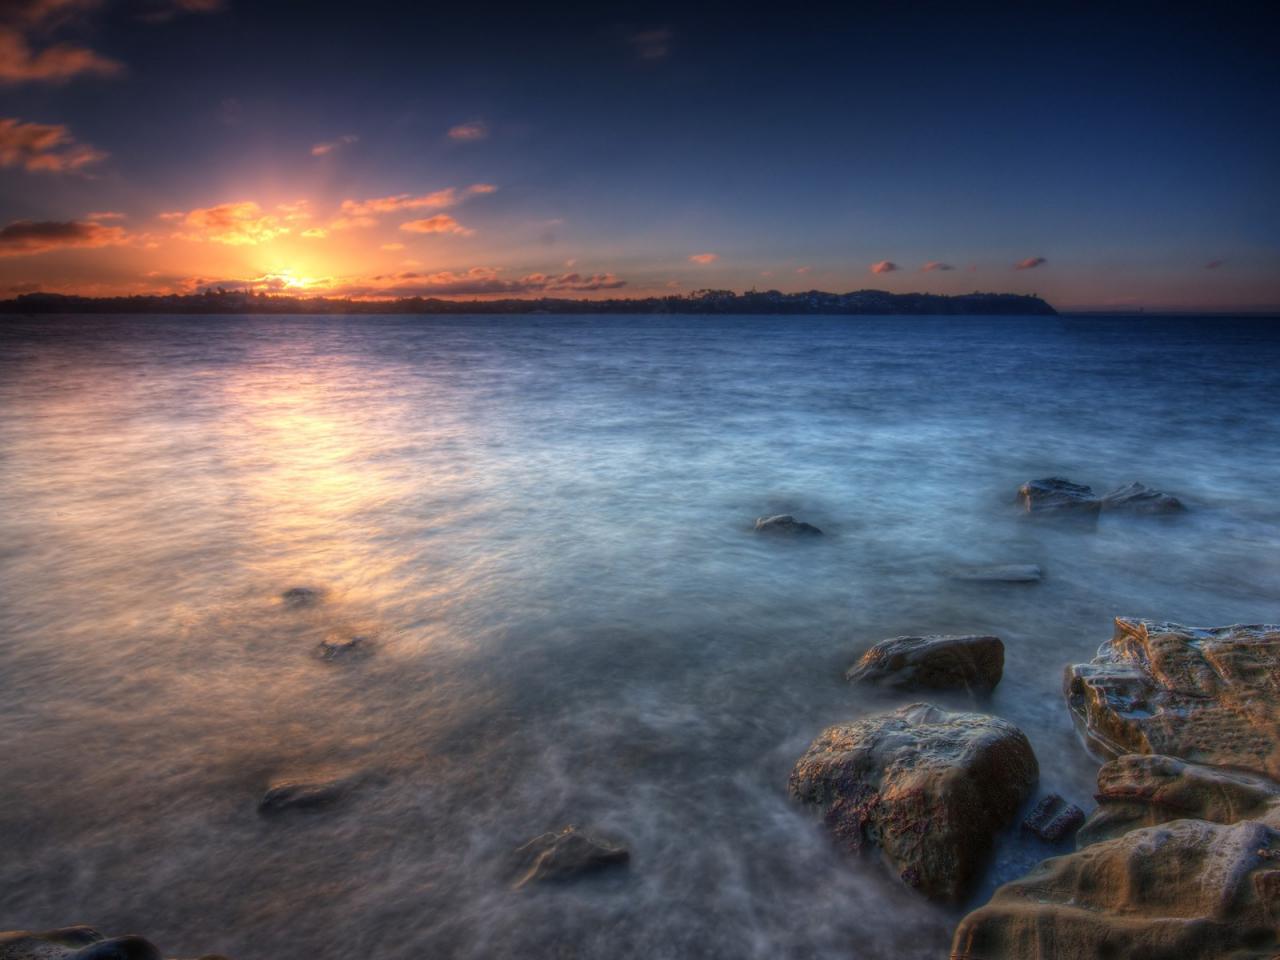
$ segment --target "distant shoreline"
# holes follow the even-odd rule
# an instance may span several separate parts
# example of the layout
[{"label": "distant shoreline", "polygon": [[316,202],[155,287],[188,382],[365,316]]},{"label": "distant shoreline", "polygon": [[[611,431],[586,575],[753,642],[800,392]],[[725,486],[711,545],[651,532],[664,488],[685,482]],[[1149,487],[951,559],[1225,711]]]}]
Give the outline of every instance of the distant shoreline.
[{"label": "distant shoreline", "polygon": [[323,297],[305,298],[220,289],[185,295],[143,295],[124,297],[84,297],[32,292],[0,303],[0,314],[12,315],[85,313],[114,314],[408,314],[412,315],[541,314],[835,315],[1057,315],[1056,309],[1039,297],[1018,294],[978,293],[951,296],[919,293],[896,294],[874,289],[839,294],[819,291],[786,294],[776,291],[735,293],[731,291],[707,290],[688,295],[597,300],[552,298],[484,300],[447,300],[415,297],[392,300],[355,300]]}]

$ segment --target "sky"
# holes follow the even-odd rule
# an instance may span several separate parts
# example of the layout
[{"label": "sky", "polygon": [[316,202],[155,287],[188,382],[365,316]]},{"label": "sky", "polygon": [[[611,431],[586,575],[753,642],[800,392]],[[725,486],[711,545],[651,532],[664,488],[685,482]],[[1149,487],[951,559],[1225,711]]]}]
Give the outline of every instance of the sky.
[{"label": "sky", "polygon": [[1280,66],[1267,4],[838,4],[518,4],[285,3],[268,0],[0,0],[0,298],[37,290],[90,295],[185,292],[216,286],[347,297],[642,296],[722,289],[1036,292],[1061,309],[1280,310]]}]

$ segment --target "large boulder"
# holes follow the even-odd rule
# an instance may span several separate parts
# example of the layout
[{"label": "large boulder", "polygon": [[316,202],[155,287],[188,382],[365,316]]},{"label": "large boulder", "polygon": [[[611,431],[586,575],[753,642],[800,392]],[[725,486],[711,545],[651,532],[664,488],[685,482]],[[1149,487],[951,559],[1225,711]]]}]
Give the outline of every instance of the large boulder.
[{"label": "large boulder", "polygon": [[515,861],[519,875],[514,885],[517,889],[533,883],[560,882],[574,879],[610,867],[622,866],[629,862],[630,854],[624,846],[587,835],[571,825],[558,832],[548,832],[533,839],[516,850]]},{"label": "large boulder", "polygon": [[757,518],[754,528],[755,532],[781,536],[812,536],[821,535],[822,531],[814,525],[801,521],[797,521],[792,515],[778,515]]},{"label": "large boulder", "polygon": [[1186,509],[1179,499],[1171,495],[1149,487],[1137,482],[1132,482],[1106,494],[1101,501],[1101,510],[1106,511],[1120,511],[1143,514],[1165,514],[1182,512]]},{"label": "large boulder", "polygon": [[259,802],[258,813],[268,817],[289,813],[319,811],[335,805],[344,799],[359,785],[361,778],[359,774],[340,774],[329,776],[280,778],[271,783]]},{"label": "large boulder", "polygon": [[1049,477],[1026,482],[1018,490],[1018,501],[1023,510],[1030,514],[1061,514],[1088,517],[1096,517],[1101,508],[1101,502],[1089,486],[1077,484],[1059,477]]},{"label": "large boulder", "polygon": [[1114,756],[1127,753],[1163,754],[1199,763],[1237,768],[1280,779],[1280,627],[1267,625],[1236,626],[1202,629],[1137,619],[1116,618],[1114,638],[1103,644],[1093,662],[1068,667],[1065,683],[1068,703],[1094,743]]},{"label": "large boulder", "polygon": [[[41,932],[21,931],[0,932],[0,960],[161,960],[162,954],[156,946],[142,936],[130,935],[108,938],[89,926],[78,925]],[[219,955],[206,954],[199,960],[227,960]]]},{"label": "large boulder", "polygon": [[987,905],[968,915],[958,926],[952,946],[951,960],[1207,960],[1262,960],[1274,957],[1280,948],[1280,835],[1275,822],[1245,821],[1228,826],[1187,819],[1133,831],[1067,855],[1046,860],[1025,877],[1000,887]]},{"label": "large boulder", "polygon": [[886,862],[908,884],[932,899],[954,903],[964,898],[988,858],[996,833],[1010,823],[1038,777],[1038,766],[1029,742],[1018,728],[1004,720],[976,713],[950,712],[921,702],[826,730],[813,743],[791,773],[789,788],[794,798],[819,808],[838,845],[853,853],[878,850]]},{"label": "large boulder", "polygon": [[926,636],[904,636],[881,641],[868,650],[845,674],[845,680],[876,683],[900,689],[965,689],[979,693],[989,693],[1001,681],[1005,650],[1001,640],[994,636],[965,635],[961,636],[930,635]]},{"label": "large boulder", "polygon": [[1259,819],[1280,808],[1280,785],[1264,777],[1200,765],[1168,756],[1131,754],[1119,757],[1103,765],[1098,774],[1097,808],[1077,834],[1077,845],[1082,846],[1120,836],[1131,830],[1191,817],[1226,825],[1248,819]]}]

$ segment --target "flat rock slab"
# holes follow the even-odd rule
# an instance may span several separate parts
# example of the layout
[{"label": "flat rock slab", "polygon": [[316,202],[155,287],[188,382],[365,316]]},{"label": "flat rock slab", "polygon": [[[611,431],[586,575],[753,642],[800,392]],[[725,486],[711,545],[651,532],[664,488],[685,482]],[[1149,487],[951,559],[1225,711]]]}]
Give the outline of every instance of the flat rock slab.
[{"label": "flat rock slab", "polygon": [[1114,756],[1129,753],[1161,754],[1203,764],[1235,768],[1280,780],[1280,627],[1267,624],[1204,629],[1138,619],[1116,618],[1114,638],[1102,645],[1092,662],[1067,668],[1064,688],[1071,709],[1094,744]]},{"label": "flat rock slab", "polygon": [[994,564],[992,565],[973,565],[954,568],[950,574],[951,578],[964,581],[984,582],[1030,583],[1043,580],[1043,572],[1040,566],[1033,564]]},{"label": "flat rock slab", "polygon": [[1111,512],[1126,512],[1142,514],[1171,514],[1185,511],[1185,507],[1179,499],[1171,495],[1149,487],[1137,482],[1132,482],[1106,494],[1101,501],[1101,510]]},{"label": "flat rock slab", "polygon": [[1168,756],[1131,754],[1119,757],[1103,765],[1098,772],[1098,807],[1077,834],[1077,845],[1082,846],[1118,837],[1132,830],[1180,819],[1191,818],[1223,824],[1230,824],[1249,819],[1261,819],[1280,809],[1280,785],[1264,777],[1200,765]]},{"label": "flat rock slab", "polygon": [[1226,958],[1256,960],[1273,957],[1280,948],[1280,832],[1264,821],[1245,821],[1229,827],[1186,818],[1160,826],[1138,829],[1071,854],[1044,861],[1027,876],[998,888],[989,903],[961,920],[952,944],[951,960],[1153,960],[1157,958]]},{"label": "flat rock slab", "polygon": [[989,693],[1001,681],[1005,649],[999,637],[972,635],[930,635],[897,637],[876,643],[845,675],[846,680],[853,682],[870,682],[902,689],[965,689],[978,693]]},{"label": "flat rock slab", "polygon": [[1096,517],[1101,509],[1101,501],[1089,486],[1075,483],[1060,477],[1049,477],[1026,482],[1018,489],[1018,503],[1027,514],[1064,514],[1091,517]]},{"label": "flat rock slab", "polygon": [[298,778],[284,778],[272,782],[258,804],[259,813],[265,816],[273,816],[293,812],[314,812],[333,806],[342,800],[358,785],[360,778],[356,775],[334,777]]},{"label": "flat rock slab", "polygon": [[802,537],[822,535],[822,531],[815,526],[805,522],[797,521],[792,515],[777,515],[775,516],[757,518],[754,528],[755,532],[781,536],[798,536]]},{"label": "flat rock slab", "polygon": [[136,935],[106,938],[92,928],[84,925],[41,932],[20,931],[0,932],[0,960],[163,960],[158,948],[148,940]]},{"label": "flat rock slab", "polygon": [[793,798],[819,808],[837,844],[852,853],[877,851],[904,882],[934,900],[957,902],[966,895],[988,859],[996,833],[1010,823],[1038,776],[1038,766],[1028,740],[1012,723],[986,715],[949,711],[921,703],[828,728],[816,739],[791,773],[789,788]]},{"label": "flat rock slab", "polygon": [[548,832],[533,839],[516,850],[515,860],[519,877],[513,886],[518,889],[534,883],[561,882],[575,879],[606,868],[622,866],[630,861],[630,853],[624,846],[587,835],[572,825],[557,832]]},{"label": "flat rock slab", "polygon": [[1058,843],[1076,832],[1085,821],[1085,815],[1082,809],[1056,794],[1049,794],[1042,798],[1023,821],[1022,827],[1049,843]]}]

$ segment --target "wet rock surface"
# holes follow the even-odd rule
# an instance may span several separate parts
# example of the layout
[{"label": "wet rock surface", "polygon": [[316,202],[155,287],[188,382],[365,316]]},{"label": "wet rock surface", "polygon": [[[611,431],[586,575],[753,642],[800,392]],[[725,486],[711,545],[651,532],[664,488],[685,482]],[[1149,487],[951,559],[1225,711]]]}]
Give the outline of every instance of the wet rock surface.
[{"label": "wet rock surface", "polygon": [[[129,935],[108,938],[89,926],[77,925],[43,932],[19,931],[0,932],[0,960],[162,960],[162,954],[154,944],[141,936]],[[198,960],[227,960],[219,955],[206,954]]]},{"label": "wet rock surface", "polygon": [[355,789],[361,779],[356,775],[306,778],[281,778],[271,783],[259,802],[257,811],[264,816],[274,816],[295,812],[315,812],[331,807],[343,800]]},{"label": "wet rock surface", "polygon": [[1063,478],[1049,477],[1026,482],[1018,489],[1018,501],[1023,510],[1030,514],[1061,514],[1095,518],[1101,509],[1101,502],[1089,486],[1074,483]]},{"label": "wet rock surface", "polygon": [[1066,691],[1069,705],[1092,741],[1112,755],[1131,753],[1161,754],[1201,763],[1240,769],[1280,779],[1280,627],[1267,624],[1204,629],[1138,619],[1116,618],[1114,635],[1091,662],[1067,668]]},{"label": "wet rock surface", "polygon": [[819,808],[837,844],[852,853],[877,850],[903,881],[933,899],[954,903],[963,898],[989,857],[995,833],[1010,823],[1038,776],[1036,759],[1024,734],[1007,721],[979,714],[947,711],[920,702],[823,731],[796,765],[789,785],[792,796]]},{"label": "wet rock surface", "polygon": [[327,637],[316,646],[315,654],[318,659],[328,662],[343,661],[361,659],[371,654],[374,646],[372,636],[367,634],[357,634],[338,632]]},{"label": "wet rock surface", "polygon": [[822,531],[814,525],[796,519],[790,515],[778,515],[774,516],[757,518],[754,528],[755,532],[781,536],[795,536],[802,537],[822,535]]},{"label": "wet rock surface", "polygon": [[583,833],[573,826],[568,826],[557,832],[547,832],[516,849],[514,859],[518,876],[513,887],[519,889],[531,884],[570,881],[607,868],[624,866],[630,861],[630,853],[624,846]]},{"label": "wet rock surface", "polygon": [[1022,827],[1048,843],[1058,843],[1076,832],[1086,819],[1083,810],[1056,794],[1049,794],[1041,799],[1023,821]]},{"label": "wet rock surface", "polygon": [[1033,583],[1043,580],[1043,572],[1041,567],[1035,564],[991,564],[989,565],[971,565],[954,568],[950,574],[952,579],[975,582]]},{"label": "wet rock surface", "polygon": [[1157,958],[1223,958],[1258,960],[1273,957],[1280,944],[1280,835],[1274,822],[1245,821],[1228,826],[1187,819],[1137,830],[1042,863],[1026,877],[1000,887],[987,905],[968,915],[956,929],[951,960],[1098,960],[1153,960]]},{"label": "wet rock surface", "polygon": [[305,609],[317,606],[324,600],[324,591],[318,588],[307,586],[294,586],[282,592],[280,598],[285,607],[292,609]]},{"label": "wet rock surface", "polygon": [[873,683],[906,690],[923,689],[965,689],[977,693],[989,693],[1001,680],[1004,661],[1004,645],[998,637],[973,635],[930,635],[897,637],[879,642],[865,653],[845,674],[846,681]]},{"label": "wet rock surface", "polygon": [[1185,507],[1179,499],[1171,495],[1154,489],[1137,482],[1132,482],[1106,494],[1101,501],[1101,510],[1106,511],[1127,512],[1141,514],[1169,514],[1183,512]]}]

